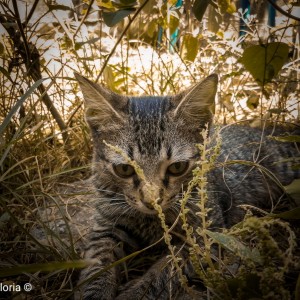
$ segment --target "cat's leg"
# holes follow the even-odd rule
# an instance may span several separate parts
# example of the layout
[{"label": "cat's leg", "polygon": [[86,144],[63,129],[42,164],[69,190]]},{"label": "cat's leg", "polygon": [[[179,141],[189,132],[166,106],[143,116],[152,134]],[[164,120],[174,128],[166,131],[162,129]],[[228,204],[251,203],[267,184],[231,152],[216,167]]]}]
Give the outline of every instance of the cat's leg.
[{"label": "cat's leg", "polygon": [[[138,300],[142,299],[146,300],[153,300],[157,299],[161,300],[176,299],[183,299],[182,296],[185,292],[183,288],[180,283],[178,275],[176,271],[172,266],[170,259],[165,256],[159,260],[140,278],[132,281],[125,285],[122,289],[121,293],[117,296],[116,300],[126,300],[131,299]],[[190,262],[183,267],[183,271],[187,276],[193,272]],[[193,299],[193,296],[189,296],[189,299]]]},{"label": "cat's leg", "polygon": [[168,263],[167,258],[163,257],[154,264],[141,278],[131,281],[124,286],[120,295],[115,300],[140,299],[164,299],[169,298],[171,285],[173,284],[172,280],[171,267],[170,263]]},{"label": "cat's leg", "polygon": [[[95,241],[92,238],[86,252],[85,257],[87,259],[95,259],[96,263],[84,269],[81,273],[79,284],[83,282],[83,289],[82,298],[85,300],[91,300],[95,299],[100,300],[112,300],[116,298],[116,294],[118,285],[117,278],[118,280],[118,267],[112,267],[105,271],[104,269],[108,267],[118,259],[115,254],[117,250],[117,243],[114,239],[108,238],[104,238]],[[97,273],[101,273],[97,277],[90,280],[88,280]],[[103,273],[100,271],[103,270]]]}]

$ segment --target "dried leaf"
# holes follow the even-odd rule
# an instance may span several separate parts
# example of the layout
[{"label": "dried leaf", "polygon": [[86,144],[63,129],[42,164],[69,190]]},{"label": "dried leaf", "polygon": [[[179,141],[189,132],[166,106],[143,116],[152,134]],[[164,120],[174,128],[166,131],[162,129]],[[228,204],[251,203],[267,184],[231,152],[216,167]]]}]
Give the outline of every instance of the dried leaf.
[{"label": "dried leaf", "polygon": [[211,6],[209,7],[208,20],[208,30],[212,32],[216,33],[219,31],[220,25],[222,22],[222,18],[218,11],[215,8]]},{"label": "dried leaf", "polygon": [[195,59],[197,55],[198,51],[198,39],[191,34],[188,34],[184,35],[182,43],[182,56],[184,60],[192,61],[192,63]]},{"label": "dried leaf", "polygon": [[256,109],[258,107],[259,103],[259,96],[250,96],[247,101],[247,105],[249,109],[250,108],[252,110]]}]

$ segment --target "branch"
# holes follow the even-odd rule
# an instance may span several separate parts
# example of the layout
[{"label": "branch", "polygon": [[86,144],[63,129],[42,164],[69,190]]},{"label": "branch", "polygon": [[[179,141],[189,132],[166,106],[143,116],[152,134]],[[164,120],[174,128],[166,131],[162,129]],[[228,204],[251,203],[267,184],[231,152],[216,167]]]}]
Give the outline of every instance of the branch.
[{"label": "branch", "polygon": [[[21,21],[19,17],[18,9],[15,5],[17,4],[15,0],[13,0],[16,17],[6,16],[0,15],[0,22],[4,27],[13,43],[14,47],[18,49],[17,53],[21,56],[22,59],[25,64],[27,73],[35,82],[43,78],[40,69],[40,56],[36,46],[31,43],[28,43],[22,27]],[[42,84],[37,88],[41,94],[42,101],[50,112],[52,116],[58,125],[61,131],[63,140],[65,145],[68,146],[68,133],[67,131],[68,127],[65,123],[63,119],[54,105],[44,85]],[[65,147],[65,149],[69,157],[73,154],[71,148]],[[20,32],[16,31],[13,25],[17,22]],[[23,43],[20,39],[22,35]]]},{"label": "branch", "polygon": [[14,10],[15,14],[16,21],[19,29],[19,31],[21,35],[23,40],[24,48],[26,55],[26,62],[30,61],[30,53],[29,48],[25,34],[23,29],[23,25],[22,25],[20,17],[18,7],[18,3],[17,5],[16,0],[12,0]]},{"label": "branch", "polygon": [[24,24],[24,26],[28,26],[27,25],[29,22],[31,18],[32,17],[35,10],[39,1],[40,0],[35,0],[31,9],[28,15]]},{"label": "branch", "polygon": [[94,0],[91,0],[85,14],[80,23],[80,24],[76,30],[73,36],[73,40],[75,38],[79,31],[81,27],[87,18],[89,14],[91,9],[94,2]]},{"label": "branch", "polygon": [[149,1],[150,0],[145,0],[144,2],[138,9],[130,20],[118,39],[110,53],[106,59],[96,79],[96,82],[98,82],[100,77],[104,71],[104,70],[107,65],[110,58],[111,58],[115,51],[118,45],[121,41],[124,36],[131,25],[140,12],[145,6]]},{"label": "branch", "polygon": [[300,18],[296,17],[297,16],[292,15],[289,13],[285,11],[272,0],[267,0],[275,9],[285,16],[292,19],[300,22]]}]

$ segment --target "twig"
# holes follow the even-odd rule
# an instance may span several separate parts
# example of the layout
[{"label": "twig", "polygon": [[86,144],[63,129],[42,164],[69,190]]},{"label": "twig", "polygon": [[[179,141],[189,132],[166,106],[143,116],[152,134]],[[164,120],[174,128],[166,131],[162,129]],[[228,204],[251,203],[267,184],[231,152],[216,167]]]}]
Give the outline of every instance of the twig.
[{"label": "twig", "polygon": [[285,16],[294,20],[299,21],[300,21],[300,18],[296,17],[297,16],[292,15],[289,13],[285,11],[272,0],[267,0],[275,9]]},{"label": "twig", "polygon": [[108,63],[108,62],[114,53],[117,47],[126,33],[129,28],[135,19],[139,14],[140,12],[145,6],[149,1],[150,0],[145,0],[143,4],[139,7],[133,16],[129,21],[127,25],[121,34],[119,38],[115,44],[113,48],[108,56],[105,61],[96,79],[96,82],[98,82]]},{"label": "twig", "polygon": [[[20,55],[24,62],[26,67],[27,73],[35,82],[42,79],[40,68],[40,56],[38,51],[36,47],[32,44],[27,41],[23,28],[20,17],[17,5],[16,0],[12,0],[15,12],[15,17],[0,15],[0,22],[8,33],[14,45],[17,50],[18,55]],[[65,145],[65,149],[69,157],[72,157],[72,150],[68,148],[68,134],[67,130],[68,128],[60,114],[54,105],[50,97],[47,92],[47,90],[43,84],[42,84],[37,88],[41,94],[41,98],[43,102],[46,106],[57,123],[61,131],[62,137]],[[19,31],[17,31],[13,28],[12,23],[14,24],[17,23]],[[20,41],[21,36],[24,42]]]},{"label": "twig", "polygon": [[32,17],[35,10],[39,1],[40,0],[35,0],[31,9],[28,15],[24,24],[24,26],[28,26],[27,25],[29,22],[31,18]]},{"label": "twig", "polygon": [[[91,9],[94,2],[94,0],[91,0],[85,14],[82,19],[80,23],[73,36],[73,41],[74,39],[78,33],[82,25],[85,21],[89,14]],[[75,42],[74,43],[75,45]]]},{"label": "twig", "polygon": [[16,21],[19,29],[19,31],[22,37],[24,45],[24,49],[26,54],[26,62],[29,62],[30,60],[30,52],[26,37],[23,29],[23,25],[22,25],[19,13],[18,6],[16,2],[16,0],[12,0],[15,16]]}]

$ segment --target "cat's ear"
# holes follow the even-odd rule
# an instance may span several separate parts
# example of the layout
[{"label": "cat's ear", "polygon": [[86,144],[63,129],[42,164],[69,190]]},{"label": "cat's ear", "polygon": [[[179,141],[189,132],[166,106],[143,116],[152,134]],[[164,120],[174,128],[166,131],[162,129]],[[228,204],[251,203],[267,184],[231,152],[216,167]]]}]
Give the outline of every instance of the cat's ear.
[{"label": "cat's ear", "polygon": [[84,97],[85,103],[85,111],[86,119],[90,126],[99,125],[103,125],[110,122],[116,122],[116,120],[120,122],[123,118],[122,117],[122,109],[127,103],[127,98],[112,92],[98,84],[91,81],[85,77],[74,72],[74,74],[79,84]]},{"label": "cat's ear", "polygon": [[183,116],[191,120],[199,121],[203,122],[207,119],[211,119],[214,112],[216,90],[217,92],[218,77],[216,74],[212,74],[182,94],[174,97],[173,102],[175,106],[174,112],[174,116]]}]

